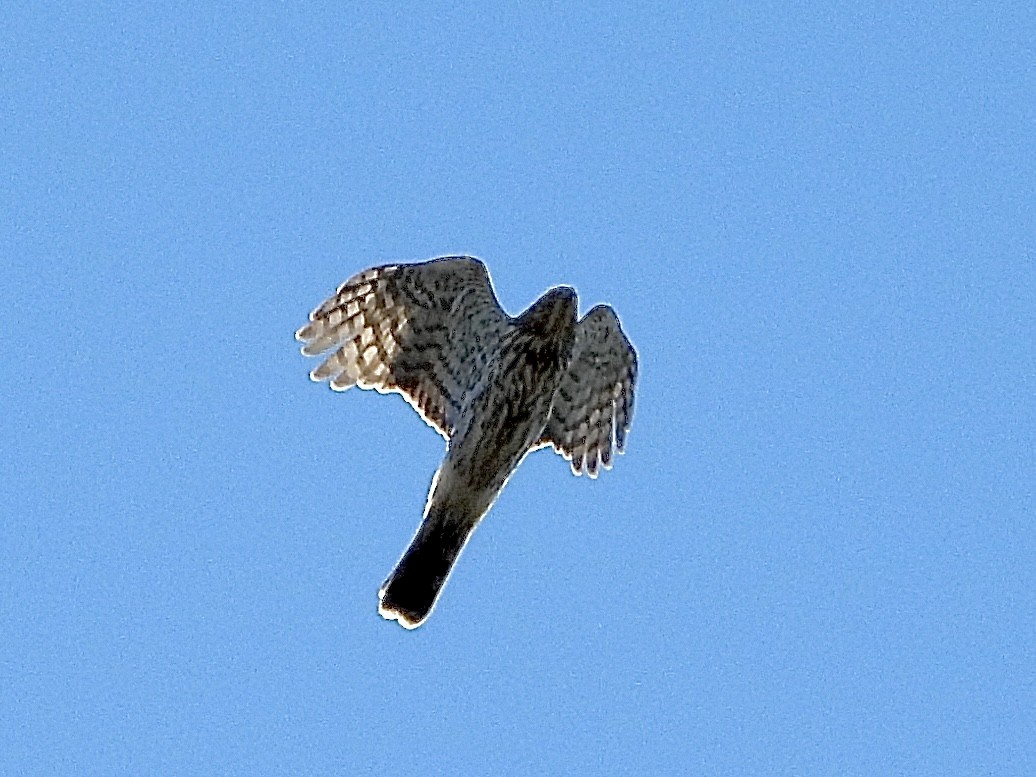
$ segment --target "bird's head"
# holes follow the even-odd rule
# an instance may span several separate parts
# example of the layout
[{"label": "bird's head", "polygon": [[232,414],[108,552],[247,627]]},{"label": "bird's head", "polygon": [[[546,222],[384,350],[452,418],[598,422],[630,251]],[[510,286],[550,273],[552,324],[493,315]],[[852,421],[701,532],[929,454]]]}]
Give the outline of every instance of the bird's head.
[{"label": "bird's head", "polygon": [[565,335],[571,332],[576,322],[578,301],[576,291],[569,286],[559,286],[549,290],[518,318],[519,326],[529,332],[548,339],[552,336]]}]

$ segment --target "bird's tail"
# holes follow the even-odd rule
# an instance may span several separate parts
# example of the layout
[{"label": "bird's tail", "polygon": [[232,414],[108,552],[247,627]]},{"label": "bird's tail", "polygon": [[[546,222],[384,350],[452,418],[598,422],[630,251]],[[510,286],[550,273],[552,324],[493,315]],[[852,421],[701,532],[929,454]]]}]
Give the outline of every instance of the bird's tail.
[{"label": "bird's tail", "polygon": [[380,603],[379,613],[388,620],[397,619],[405,628],[412,629],[422,624],[430,614],[442,589],[456,561],[478,522],[477,517],[473,520],[459,511],[440,506],[431,505],[414,539],[379,592]]}]

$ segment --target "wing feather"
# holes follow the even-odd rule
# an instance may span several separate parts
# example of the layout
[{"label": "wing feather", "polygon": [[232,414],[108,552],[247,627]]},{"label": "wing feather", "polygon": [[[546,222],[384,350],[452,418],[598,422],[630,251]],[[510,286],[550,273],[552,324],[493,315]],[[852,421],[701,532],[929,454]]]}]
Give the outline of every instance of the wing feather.
[{"label": "wing feather", "polygon": [[614,452],[623,452],[633,413],[634,391],[638,369],[636,352],[626,336],[614,311],[610,306],[600,305],[590,311],[577,325],[575,342],[568,368],[557,390],[548,423],[539,444],[549,444],[570,463],[573,473],[579,476],[585,472],[592,478],[596,478],[600,468],[611,469]]},{"label": "wing feather", "polygon": [[477,366],[484,363],[510,325],[510,320],[498,304],[486,268],[479,260],[469,257],[445,257],[421,263],[383,266],[365,270],[341,284],[338,291],[310,314],[310,322],[295,333],[305,356],[329,355],[310,374],[314,381],[328,380],[332,389],[343,391],[353,386],[401,394],[433,428],[449,440],[468,392],[473,388]]}]

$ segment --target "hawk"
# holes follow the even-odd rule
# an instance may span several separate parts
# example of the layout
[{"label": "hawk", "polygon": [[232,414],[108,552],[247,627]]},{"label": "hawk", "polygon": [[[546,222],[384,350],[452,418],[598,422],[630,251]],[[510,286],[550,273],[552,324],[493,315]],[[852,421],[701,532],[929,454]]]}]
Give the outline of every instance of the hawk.
[{"label": "hawk", "polygon": [[353,386],[401,395],[448,442],[445,456],[432,481],[422,521],[412,541],[379,591],[379,613],[411,630],[426,621],[465,544],[526,454],[548,444],[569,461],[574,474],[596,478],[601,468],[610,469],[614,452],[623,452],[631,421],[637,368],[637,356],[611,306],[598,305],[577,322],[577,294],[570,286],[553,287],[517,318],[508,316],[497,302],[485,264],[475,258],[460,256],[367,269],[351,278],[309,316],[310,321],[295,333],[305,356],[327,355],[309,376],[315,381],[329,381],[332,389],[342,391]]}]

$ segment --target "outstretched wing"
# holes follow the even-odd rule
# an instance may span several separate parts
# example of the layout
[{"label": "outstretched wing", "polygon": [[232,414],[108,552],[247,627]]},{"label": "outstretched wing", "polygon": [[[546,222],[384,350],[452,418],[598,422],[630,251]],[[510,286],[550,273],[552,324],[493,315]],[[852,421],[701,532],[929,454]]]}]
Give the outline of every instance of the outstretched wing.
[{"label": "outstretched wing", "polygon": [[631,424],[637,368],[636,352],[623,332],[614,310],[607,305],[597,305],[577,325],[571,361],[557,391],[547,425],[539,443],[552,445],[556,451],[570,461],[573,474],[580,475],[585,471],[592,478],[597,478],[599,465],[609,470],[612,464],[613,448],[621,454]]},{"label": "outstretched wing", "polygon": [[336,293],[310,314],[310,323],[298,330],[295,337],[304,343],[301,353],[310,356],[331,352],[310,374],[314,381],[330,380],[331,388],[342,391],[354,385],[384,393],[399,392],[431,426],[448,439],[454,430],[466,394],[472,389],[479,371],[511,323],[493,293],[487,270],[479,260],[468,257],[445,257],[421,263],[378,267],[361,272],[341,285]]}]

